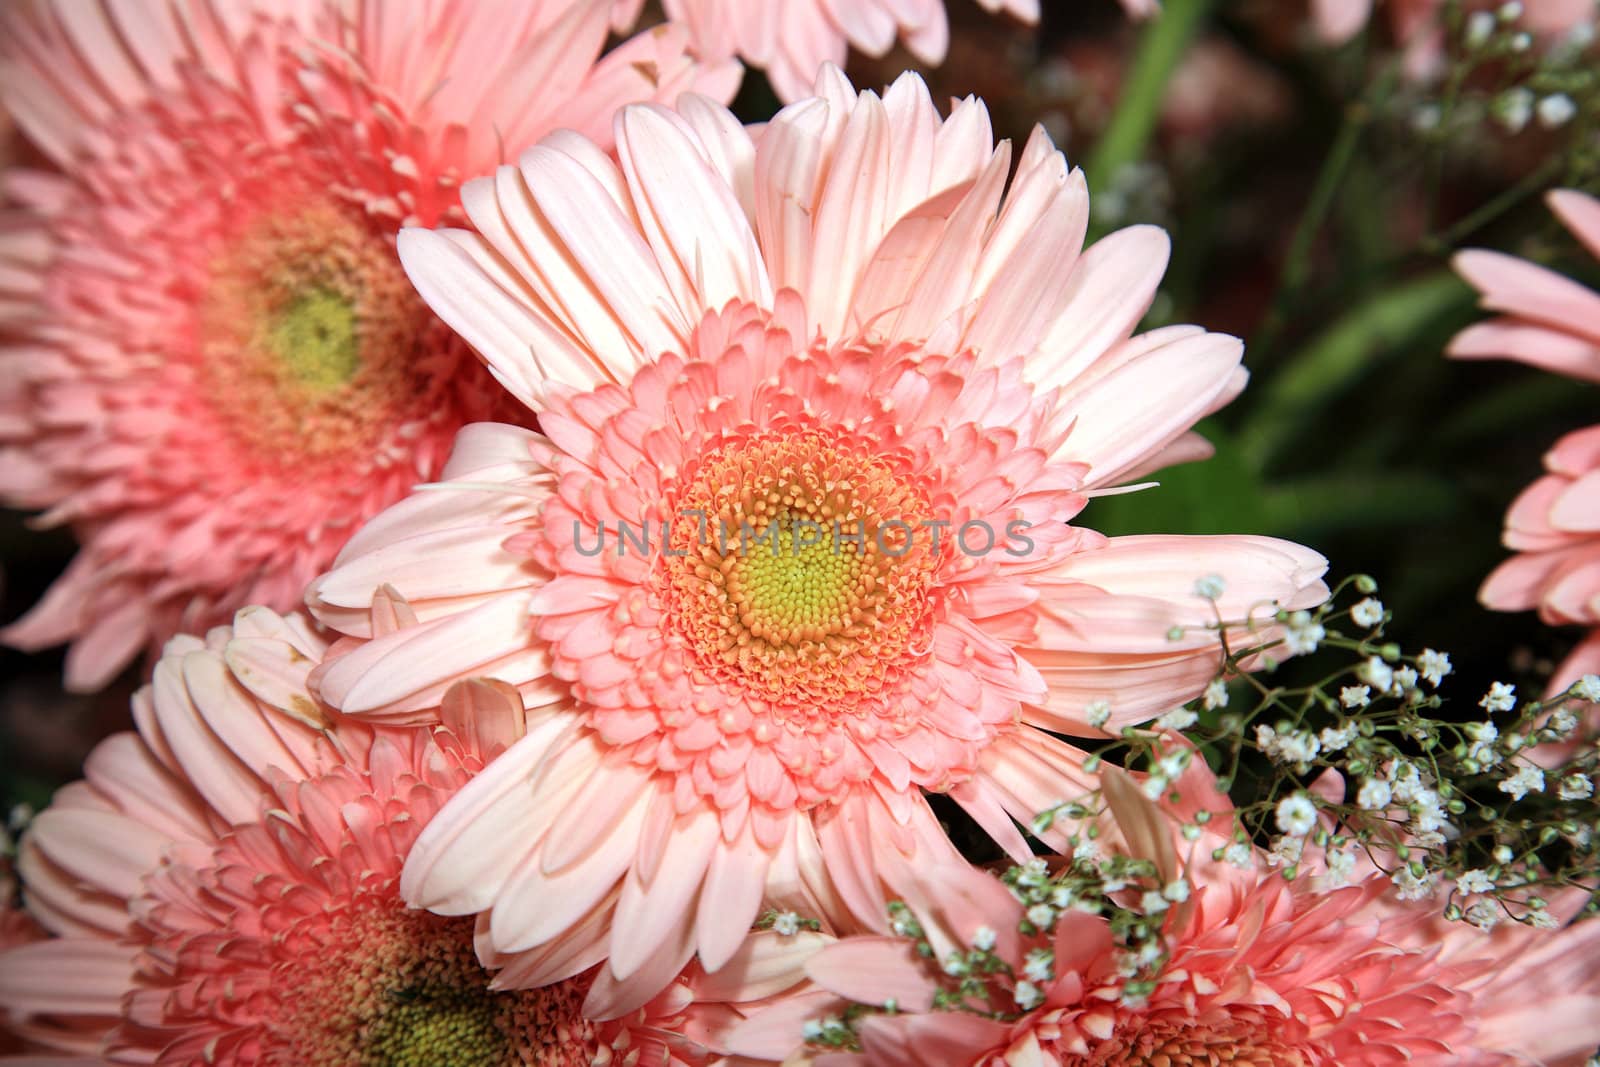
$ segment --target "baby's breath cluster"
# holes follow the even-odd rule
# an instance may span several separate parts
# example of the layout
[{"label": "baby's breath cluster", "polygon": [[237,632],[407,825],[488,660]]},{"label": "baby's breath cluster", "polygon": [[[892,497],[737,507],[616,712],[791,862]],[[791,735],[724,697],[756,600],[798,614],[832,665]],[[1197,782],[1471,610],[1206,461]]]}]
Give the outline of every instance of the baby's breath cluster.
[{"label": "baby's breath cluster", "polygon": [[[1055,979],[1054,934],[1061,915],[1072,910],[1104,918],[1116,943],[1122,998],[1129,1003],[1140,1002],[1152,992],[1169,954],[1164,932],[1171,908],[1189,899],[1189,885],[1182,880],[1163,882],[1154,861],[1102,850],[1096,829],[1070,836],[1071,857],[1040,857],[1004,870],[1000,879],[1025,909],[1017,931],[1023,939],[1022,967],[1016,968],[996,954],[997,931],[983,926],[971,932],[964,945],[940,954],[909,907],[897,900],[888,906],[891,932],[913,942],[938,987],[932,1003],[935,1010],[963,1012],[1009,1022],[1038,1007]],[[894,1013],[898,1006],[891,1002],[878,1006],[854,1004],[846,1011],[807,1022],[805,1036],[810,1045],[835,1050],[859,1050],[855,1024],[866,1014]],[[1060,817],[1087,820],[1100,813],[1098,792],[1061,806]]]},{"label": "baby's breath cluster", "polygon": [[[1170,908],[1189,899],[1189,884],[1182,880],[1163,881],[1154,861],[1101,850],[1096,829],[1092,827],[1068,838],[1072,847],[1069,859],[1036,859],[1003,872],[1002,881],[1026,909],[1018,931],[1026,938],[1040,939],[1040,943],[1028,949],[1023,975],[1013,976],[1012,998],[1017,1009],[1030,1010],[1042,1000],[1041,990],[1054,980],[1052,939],[1060,916],[1069,909],[1105,918],[1117,946],[1123,999],[1138,1000],[1148,995],[1169,954],[1163,933]],[[1092,810],[1097,798],[1092,795],[1065,807],[1075,809],[1061,814],[1080,818]]]},{"label": "baby's breath cluster", "polygon": [[1442,16],[1447,59],[1442,76],[1431,83],[1431,90],[1414,114],[1414,124],[1420,132],[1440,139],[1472,134],[1489,125],[1504,134],[1518,135],[1529,128],[1561,130],[1583,120],[1593,120],[1599,85],[1593,67],[1596,26],[1582,22],[1558,39],[1539,39],[1527,28],[1523,3],[1511,0],[1492,10],[1466,10],[1459,1],[1445,5]]},{"label": "baby's breath cluster", "polygon": [[[1494,682],[1469,712],[1446,704],[1440,690],[1454,669],[1448,654],[1429,648],[1410,654],[1384,634],[1390,618],[1371,579],[1360,575],[1341,584],[1329,602],[1315,611],[1278,614],[1281,635],[1245,649],[1228,648],[1222,619],[1215,624],[1224,651],[1224,670],[1200,698],[1143,729],[1130,729],[1091,762],[1115,758],[1144,776],[1145,793],[1158,800],[1202,752],[1235,804],[1232,833],[1213,849],[1213,859],[1249,866],[1259,846],[1287,879],[1310,876],[1318,887],[1337,888],[1361,869],[1388,874],[1401,900],[1438,899],[1447,915],[1487,928],[1507,919],[1538,926],[1552,924],[1546,897],[1559,887],[1600,885],[1600,807],[1593,796],[1600,751],[1593,738],[1579,737],[1579,705],[1600,700],[1600,678],[1586,677],[1550,701],[1523,700],[1513,684]],[[1309,657],[1317,676],[1303,684],[1277,684],[1275,653]],[[1046,828],[1056,816],[1090,814],[1080,803],[1042,814],[1034,829]],[[1182,830],[1191,841],[1200,837],[1199,819]]]}]

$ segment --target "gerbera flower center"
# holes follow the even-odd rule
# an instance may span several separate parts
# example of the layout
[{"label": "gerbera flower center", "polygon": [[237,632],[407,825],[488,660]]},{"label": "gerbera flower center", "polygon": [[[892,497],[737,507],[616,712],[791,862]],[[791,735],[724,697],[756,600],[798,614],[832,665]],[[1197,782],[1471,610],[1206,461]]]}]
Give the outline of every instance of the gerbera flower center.
[{"label": "gerbera flower center", "polygon": [[1155,1019],[1127,1020],[1117,1033],[1087,1056],[1063,1058],[1064,1067],[1307,1067],[1303,1054],[1275,1040],[1271,1018],[1231,1019]]},{"label": "gerbera flower center", "polygon": [[312,199],[311,203],[268,208],[243,227],[213,260],[198,323],[202,358],[199,372],[227,429],[266,456],[324,457],[369,445],[392,424],[397,406],[406,411],[430,385],[429,364],[417,346],[432,318],[407,281],[390,242],[341,207]]},{"label": "gerbera flower center", "polygon": [[914,479],[840,435],[818,430],[763,433],[726,441],[703,456],[673,499],[673,517],[660,576],[663,599],[699,665],[725,683],[772,704],[836,707],[879,692],[894,680],[903,661],[925,650],[933,615],[930,591],[942,548],[935,549],[927,521],[933,509]]},{"label": "gerbera flower center", "polygon": [[352,301],[336,290],[317,286],[291,299],[279,312],[271,328],[270,344],[288,375],[309,390],[319,391],[337,388],[350,380],[360,366],[356,310]]},{"label": "gerbera flower center", "polygon": [[475,960],[472,918],[443,917],[408,909],[390,892],[360,896],[349,907],[304,921],[275,939],[272,986],[280,1009],[268,1026],[266,1063],[320,1067],[435,1067],[444,1063],[457,1067],[587,1067],[599,1050],[593,1027],[580,1016],[585,984],[580,978],[537,990],[498,992],[489,989],[491,977]]}]

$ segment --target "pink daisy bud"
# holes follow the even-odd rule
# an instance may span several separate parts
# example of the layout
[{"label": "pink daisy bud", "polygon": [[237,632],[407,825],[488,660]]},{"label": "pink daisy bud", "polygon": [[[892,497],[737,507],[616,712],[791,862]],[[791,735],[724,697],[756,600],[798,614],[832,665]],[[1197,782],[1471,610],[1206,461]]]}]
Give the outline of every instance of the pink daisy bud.
[{"label": "pink daisy bud", "polygon": [[590,0],[533,0],[515,5],[397,0],[115,4],[53,2],[7,5],[0,25],[0,100],[62,173],[10,172],[5,191],[20,207],[0,223],[0,499],[13,508],[44,509],[43,525],[70,525],[83,544],[74,564],[33,611],[3,632],[7,642],[29,650],[73,640],[66,676],[72,689],[98,688],[142,649],[156,650],[172,633],[220,624],[248,602],[289,610],[357,524],[440,470],[456,428],[477,419],[511,416],[490,380],[412,292],[393,253],[396,228],[455,219],[459,182],[560,125],[606,140],[615,107],[696,87],[726,99],[738,83],[735,66],[699,67],[684,54],[685,34],[666,28],[630,41],[596,62],[607,33],[605,6]]},{"label": "pink daisy bud", "polygon": [[[55,936],[0,953],[0,1006],[21,1035],[42,1049],[96,1055],[106,1063],[590,1065],[633,1062],[698,1067],[712,1058],[703,1041],[743,1017],[738,1003],[770,997],[804,980],[798,965],[825,941],[817,934],[758,934],[737,947],[737,971],[714,980],[691,968],[625,1020],[599,1023],[582,1017],[581,1005],[596,977],[592,953],[519,961],[549,980],[538,989],[502,990],[477,958],[475,921],[409,909],[398,892],[402,864],[429,820],[504,744],[472,726],[373,728],[342,719],[315,703],[303,681],[327,650],[302,620],[253,607],[205,638],[176,637],[134,706],[140,732],[112,736],[89,756],[85,781],[65,787],[24,839],[21,862],[30,912]],[[501,719],[504,739],[519,735],[525,722]],[[610,911],[602,906],[585,921],[604,929]],[[451,708],[478,698],[456,693],[445,700]]]},{"label": "pink daisy bud", "polygon": [[[464,430],[443,480],[370,522],[307,593],[316,615],[353,642],[315,681],[341,711],[382,721],[428,721],[460,678],[488,674],[512,686],[539,725],[474,782],[426,833],[404,874],[407,899],[446,914],[487,913],[486,942],[507,955],[559,942],[583,908],[616,895],[608,971],[621,991],[594,1011],[622,1011],[696,956],[714,972],[741,941],[768,893],[803,916],[882,927],[886,896],[908,894],[915,865],[953,854],[923,794],[947,791],[1014,857],[1030,854],[1017,824],[1087,789],[1082,752],[1049,733],[1107,730],[1150,719],[1201,692],[1220,664],[1214,617],[1270,624],[1271,606],[1306,608],[1325,598],[1322,557],[1294,544],[1260,537],[1106,537],[1072,523],[1092,495],[1156,466],[1205,453],[1189,427],[1243,386],[1239,341],[1183,325],[1133,337],[1166,264],[1167,237],[1149,226],[1119,232],[1079,254],[1089,212],[1083,179],[1038,130],[1020,154],[1008,194],[1012,146],[993,144],[984,107],[970,99],[941,121],[921,80],[906,75],[881,99],[826,71],[818,92],[755,132],[703,97],[621,112],[616,160],[580,138],[556,135],[462,192],[477,233],[412,229],[402,234],[402,257],[425,299],[469,340],[545,431],[484,424]],[[388,585],[407,600],[419,623],[380,637],[366,623],[374,593]],[[1220,578],[1215,601],[1195,596],[1196,579]]]}]

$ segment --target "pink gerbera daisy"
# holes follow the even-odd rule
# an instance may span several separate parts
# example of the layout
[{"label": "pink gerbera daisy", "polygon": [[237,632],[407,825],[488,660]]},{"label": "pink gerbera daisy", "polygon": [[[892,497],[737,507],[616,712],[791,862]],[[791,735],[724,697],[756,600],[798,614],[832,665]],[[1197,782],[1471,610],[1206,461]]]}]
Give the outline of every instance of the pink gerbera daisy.
[{"label": "pink gerbera daisy", "polygon": [[459,425],[504,411],[498,392],[407,285],[392,248],[397,227],[452,217],[460,181],[561,124],[605,138],[615,106],[696,85],[725,98],[738,82],[733,66],[701,70],[684,55],[684,34],[669,28],[641,36],[595,63],[607,33],[606,5],[592,0],[534,0],[521,4],[313,0],[217,4],[196,0],[134,5],[61,2],[8,5],[0,29],[0,100],[63,173],[12,172],[5,189],[19,208],[0,223],[0,324],[0,496],[13,507],[45,509],[43,525],[71,525],[83,547],[70,569],[35,609],[3,635],[28,650],[73,639],[66,675],[71,688],[97,688],[142,648],[157,649],[170,634],[222,623],[247,602],[289,609],[357,523],[437,472]]},{"label": "pink gerbera daisy", "polygon": [[[400,253],[428,303],[465,335],[545,431],[487,424],[464,430],[443,481],[374,519],[307,593],[316,615],[358,642],[314,679],[324,697],[346,713],[401,722],[436,718],[440,695],[462,678],[487,675],[512,686],[543,721],[445,809],[406,867],[407,899],[445,913],[487,912],[486,943],[507,954],[560,941],[575,910],[617,893],[608,972],[639,997],[695,954],[713,972],[730,956],[768,894],[801,898],[815,915],[882,925],[885,886],[902,894],[912,865],[949,850],[923,794],[946,791],[1013,855],[1029,854],[1017,820],[1085,790],[1080,752],[1047,730],[1091,734],[1148,718],[1199,692],[1220,662],[1212,605],[1195,588],[1209,574],[1225,619],[1319,603],[1325,560],[1297,545],[1260,537],[1106,537],[1070,523],[1089,496],[1152,465],[1203,453],[1188,427],[1242,386],[1239,341],[1182,325],[1132,337],[1166,264],[1166,235],[1148,226],[1120,232],[1079,254],[1088,214],[1084,180],[1036,130],[1005,195],[1011,145],[994,145],[983,106],[969,99],[942,122],[920,80],[908,74],[881,99],[827,70],[814,97],[752,132],[705,98],[626,109],[617,118],[618,160],[578,139],[549,140],[462,192],[477,232],[406,230]],[[374,592],[389,584],[412,605],[420,625],[381,637],[365,624]]]},{"label": "pink gerbera daisy", "polygon": [[813,957],[806,970],[819,985],[847,999],[830,1003],[813,996],[754,1020],[730,1042],[746,1055],[781,1060],[801,1034],[795,1007],[827,1019],[853,1000],[877,1008],[892,1000],[894,1013],[866,1015],[857,1025],[860,1052],[814,1051],[816,1067],[1109,1067],[1134,1064],[1317,1067],[1401,1063],[1422,1067],[1511,1067],[1523,1064],[1578,1065],[1600,1042],[1600,979],[1592,962],[1600,943],[1600,923],[1586,922],[1557,933],[1518,928],[1496,937],[1468,927],[1443,930],[1434,905],[1412,905],[1398,912],[1385,898],[1394,888],[1383,875],[1323,894],[1269,872],[1248,884],[1202,886],[1186,906],[1172,909],[1165,932],[1169,956],[1147,994],[1129,995],[1122,953],[1105,918],[1073,910],[1063,911],[1049,932],[1019,933],[1024,907],[1002,891],[987,895],[992,907],[981,913],[968,911],[962,946],[969,949],[978,930],[998,931],[992,949],[999,962],[987,1001],[966,1001],[966,1010],[934,1010],[935,996],[955,983],[902,938],[849,938]]},{"label": "pink gerbera daisy", "polygon": [[[1505,546],[1519,553],[1494,570],[1479,592],[1485,606],[1504,611],[1539,610],[1541,620],[1551,625],[1585,625],[1592,631],[1553,675],[1548,692],[1560,693],[1581,676],[1600,670],[1600,534],[1600,429],[1598,425],[1566,435],[1545,456],[1546,473],[1516,499],[1506,517]],[[1586,381],[1600,381],[1600,295],[1545,267],[1494,251],[1470,250],[1456,256],[1455,268],[1482,293],[1482,305],[1501,316],[1465,329],[1452,340],[1448,354],[1458,358],[1508,358]],[[1549,205],[1590,252],[1600,257],[1600,199],[1564,189],[1548,194]]]},{"label": "pink gerbera daisy", "polygon": [[[944,60],[949,42],[949,29],[944,0],[766,0],[756,4],[746,0],[662,0],[668,18],[686,27],[698,52],[709,59],[739,58],[764,70],[779,98],[788,102],[808,95],[819,68],[825,63],[844,66],[850,47],[872,56],[883,56],[899,40],[921,62],[936,66]],[[1004,12],[1029,24],[1039,21],[1040,0],[978,0],[987,11]],[[645,0],[614,0],[613,25],[620,31],[635,25]],[[1133,10],[1148,11],[1155,0],[1123,0]]]},{"label": "pink gerbera daisy", "polygon": [[304,673],[324,655],[323,643],[301,621],[254,608],[242,612],[234,629],[174,639],[134,709],[140,732],[113,736],[89,756],[86,781],[66,787],[28,832],[22,860],[29,909],[56,937],[0,954],[0,1005],[34,1045],[112,1063],[338,1065],[538,1065],[654,1064],[689,1067],[711,1059],[700,1040],[741,1017],[732,1006],[771,973],[794,982],[796,969],[774,965],[795,951],[815,949],[808,936],[758,935],[741,946],[736,982],[686,973],[625,1019],[600,1024],[583,1018],[580,1007],[595,975],[592,960],[561,959],[571,977],[533,991],[500,991],[475,956],[473,921],[410,910],[398,894],[401,866],[418,835],[452,794],[525,724],[505,717],[476,729],[467,693],[445,703],[465,713],[448,729],[375,729],[329,718],[303,688]]}]

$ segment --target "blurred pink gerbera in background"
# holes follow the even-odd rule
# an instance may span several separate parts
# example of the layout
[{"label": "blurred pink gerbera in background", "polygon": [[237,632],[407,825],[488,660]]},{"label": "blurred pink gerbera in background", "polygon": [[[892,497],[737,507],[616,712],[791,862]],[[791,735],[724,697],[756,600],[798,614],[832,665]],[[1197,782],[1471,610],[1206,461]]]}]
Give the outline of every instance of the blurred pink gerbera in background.
[{"label": "blurred pink gerbera in background", "polygon": [[3,636],[28,650],[73,640],[66,676],[72,688],[93,688],[175,632],[219,624],[247,602],[289,609],[357,523],[437,472],[459,425],[504,411],[497,389],[410,290],[392,250],[401,223],[433,223],[453,214],[459,182],[561,124],[605,138],[615,106],[695,86],[723,98],[737,86],[736,67],[699,68],[684,54],[684,33],[666,27],[629,42],[596,63],[607,33],[607,6],[594,0],[536,0],[516,5],[382,0],[114,5],[62,2],[8,4],[0,29],[0,99],[62,173],[12,172],[5,182],[12,209],[0,224],[0,328],[0,497],[14,508],[45,509],[42,524],[71,526],[83,544],[74,564],[37,607]]},{"label": "blurred pink gerbera in background", "polygon": [[[618,893],[608,972],[638,998],[696,954],[714,972],[741,941],[767,893],[827,919],[883,925],[885,888],[903,895],[912,865],[949,852],[923,791],[949,792],[1013,856],[1030,852],[1015,823],[1087,788],[1081,752],[1047,730],[1096,735],[1094,705],[1105,702],[1107,729],[1149,718],[1198,693],[1220,663],[1211,604],[1195,593],[1198,578],[1219,575],[1225,618],[1320,602],[1325,560],[1300,546],[1259,537],[1106,537],[1069,523],[1093,494],[1154,465],[1205,454],[1189,427],[1243,386],[1239,341],[1183,325],[1132,337],[1166,265],[1167,237],[1149,226],[1119,232],[1079,254],[1089,211],[1083,179],[1037,130],[1012,167],[1010,143],[994,145],[983,105],[968,99],[942,122],[919,78],[905,75],[881,99],[826,70],[813,97],[752,132],[705,98],[625,109],[617,119],[618,161],[579,139],[551,139],[462,192],[477,232],[406,230],[400,253],[425,299],[478,349],[499,379],[538,415],[544,434],[491,424],[464,430],[442,482],[369,522],[307,595],[317,617],[360,642],[313,678],[322,696],[344,712],[383,720],[430,721],[451,684],[481,674],[510,684],[542,721],[440,814],[405,870],[407,899],[445,913],[487,912],[486,944],[508,955],[561,940],[578,908]],[[386,585],[411,604],[419,624],[383,637],[367,630],[370,603]]]},{"label": "blurred pink gerbera in background", "polygon": [[[825,63],[844,66],[850,47],[872,56],[883,56],[899,40],[922,64],[937,65],[944,60],[949,44],[949,25],[943,0],[762,0],[663,0],[662,6],[668,18],[688,29],[697,52],[709,60],[737,58],[764,70],[779,98],[787,102],[807,96],[820,67]],[[987,11],[1005,13],[1029,23],[1038,22],[1041,0],[977,0]],[[635,25],[645,0],[615,0],[613,23],[620,32]],[[1133,10],[1147,9],[1155,0],[1123,0]]]},{"label": "blurred pink gerbera in background", "polygon": [[[594,1024],[579,1013],[594,968],[578,960],[571,979],[533,991],[498,991],[475,955],[473,921],[407,909],[398,892],[401,866],[418,835],[452,794],[524,724],[501,718],[486,735],[467,717],[439,729],[381,729],[330,719],[298,682],[325,650],[303,621],[253,607],[240,614],[236,628],[174,639],[134,708],[139,730],[104,741],[88,759],[85,781],[64,788],[26,836],[21,861],[29,909],[55,937],[0,953],[0,1003],[18,1032],[39,1048],[113,1063],[350,1064],[577,1065],[636,1062],[687,1067],[711,1058],[696,1040],[741,1017],[720,1001],[744,995],[743,985],[686,974],[625,1020]],[[744,973],[772,973],[761,961],[785,951],[768,935],[743,945]]]},{"label": "blurred pink gerbera in background", "polygon": [[[1001,964],[985,980],[987,1001],[954,993],[957,982],[897,937],[850,938],[821,950],[805,967],[818,986],[843,998],[830,1002],[815,993],[752,1019],[730,1038],[730,1046],[754,1058],[784,1059],[804,1017],[833,1018],[851,1001],[876,1009],[893,1000],[894,1013],[867,1012],[858,1022],[859,1053],[816,1050],[818,1067],[1094,1067],[1129,1064],[1325,1067],[1403,1063],[1424,1067],[1477,1067],[1582,1063],[1600,1040],[1600,986],[1591,964],[1600,942],[1600,923],[1587,922],[1556,932],[1517,926],[1488,934],[1461,923],[1446,925],[1433,901],[1395,907],[1389,879],[1377,873],[1352,886],[1318,893],[1307,879],[1289,883],[1278,872],[1233,872],[1207,864],[1215,880],[1194,885],[1187,902],[1169,908],[1162,932],[1166,956],[1155,979],[1136,992],[1126,978],[1129,953],[1118,945],[1108,919],[1068,907],[1042,928],[1024,925],[1024,907],[993,879],[979,872],[939,871],[947,902],[941,917],[964,950],[980,940]],[[971,878],[988,880],[990,887],[955,888]],[[951,999],[935,1011],[934,998],[943,990]]]},{"label": "blurred pink gerbera in background", "polygon": [[[1543,621],[1553,625],[1584,625],[1592,631],[1555,672],[1548,691],[1558,693],[1583,675],[1600,671],[1600,532],[1600,429],[1598,425],[1566,435],[1545,455],[1546,472],[1516,499],[1506,517],[1504,544],[1519,553],[1494,570],[1479,594],[1485,606],[1504,611],[1538,610]],[[1448,354],[1458,358],[1508,358],[1586,381],[1600,381],[1600,295],[1545,267],[1498,252],[1472,249],[1456,256],[1455,267],[1481,294],[1481,304],[1500,316],[1465,329],[1452,340]],[[1549,194],[1549,205],[1590,253],[1600,256],[1600,199],[1563,189]]]}]

